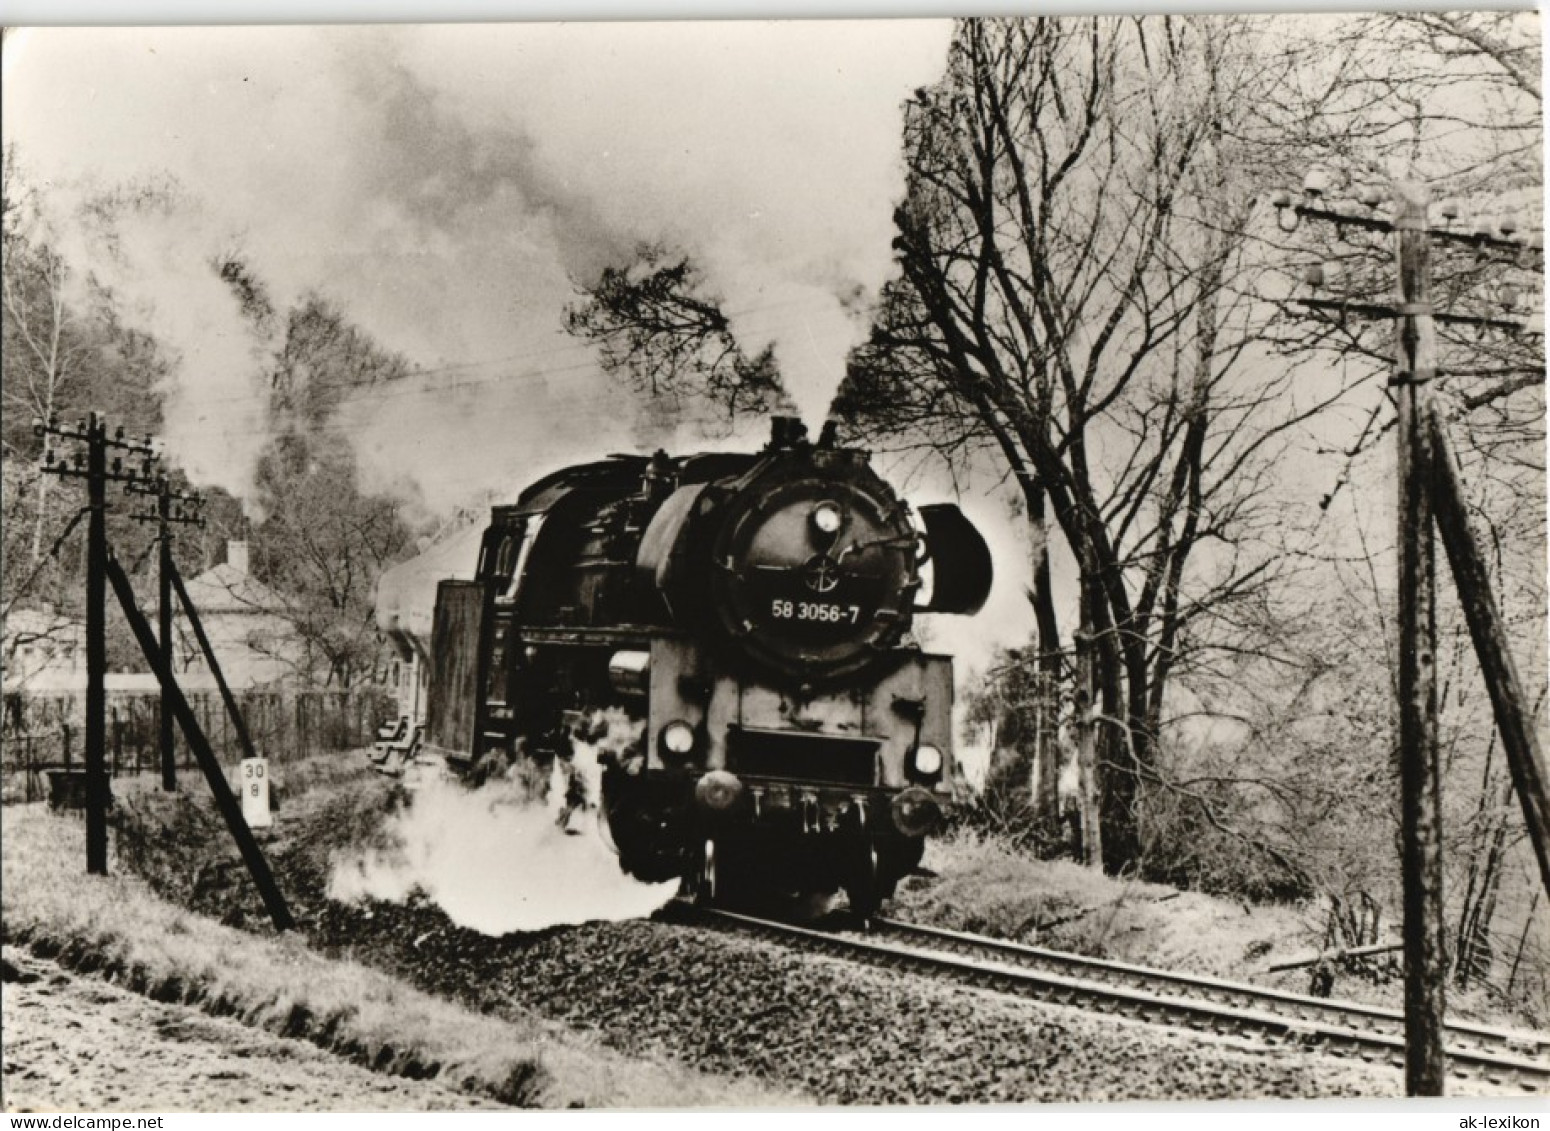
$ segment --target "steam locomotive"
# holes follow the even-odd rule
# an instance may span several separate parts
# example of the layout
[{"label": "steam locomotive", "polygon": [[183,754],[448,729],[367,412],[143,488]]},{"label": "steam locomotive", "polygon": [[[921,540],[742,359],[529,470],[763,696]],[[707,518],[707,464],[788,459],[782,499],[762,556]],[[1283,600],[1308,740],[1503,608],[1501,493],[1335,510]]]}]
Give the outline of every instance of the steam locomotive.
[{"label": "steam locomotive", "polygon": [[[623,456],[563,469],[527,487],[513,505],[497,506],[476,550],[438,549],[383,575],[377,618],[408,660],[410,700],[394,742],[409,742],[471,773],[493,764],[525,765],[542,773],[581,741],[602,735],[600,819],[625,871],[647,882],[681,877],[706,902],[749,890],[846,894],[853,912],[867,917],[919,861],[926,836],[941,820],[955,770],[951,752],[952,661],[923,651],[910,636],[914,613],[975,613],[988,597],[993,572],[987,544],[955,505],[908,507],[870,466],[867,453],[837,445],[831,428],[814,444],[795,418],[775,418],[769,445],[758,453]],[[434,614],[416,621],[407,608],[416,584],[424,597],[434,581]],[[459,551],[475,562],[471,577],[460,571]]]}]

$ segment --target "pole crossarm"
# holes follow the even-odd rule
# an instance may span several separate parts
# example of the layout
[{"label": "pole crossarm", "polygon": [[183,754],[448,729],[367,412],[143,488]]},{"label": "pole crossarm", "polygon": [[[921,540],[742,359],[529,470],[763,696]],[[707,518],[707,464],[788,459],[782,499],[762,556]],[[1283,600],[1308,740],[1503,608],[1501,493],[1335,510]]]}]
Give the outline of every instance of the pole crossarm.
[{"label": "pole crossarm", "polygon": [[[1289,192],[1283,191],[1272,196],[1271,203],[1280,212],[1290,211],[1295,220],[1288,230],[1294,230],[1302,219],[1333,223],[1337,228],[1352,227],[1390,235],[1403,225],[1398,215],[1393,219],[1371,213],[1354,213],[1312,203],[1293,203]],[[1517,254],[1528,252],[1542,256],[1542,247],[1536,238],[1527,239],[1514,235],[1498,237],[1482,231],[1469,232],[1424,223],[1414,229],[1425,233],[1431,240],[1479,250],[1486,249]]]},{"label": "pole crossarm", "polygon": [[[118,427],[111,435],[101,414],[95,412],[77,425],[62,425],[55,417],[46,422],[34,419],[33,432],[45,441],[40,472],[66,478],[87,478],[100,473],[104,481],[113,481],[133,485],[152,479],[158,457],[152,437],[137,440],[126,437],[124,428]],[[86,445],[86,450],[77,450],[69,461],[59,459],[50,441],[56,438]],[[90,453],[95,450],[102,451],[103,457],[101,472],[93,471]],[[117,451],[139,459],[126,464],[122,455],[107,459],[108,451]]]},{"label": "pole crossarm", "polygon": [[148,434],[142,440],[127,436],[125,427],[119,426],[109,435],[100,413],[94,412],[77,425],[61,424],[56,414],[46,421],[36,417],[33,422],[33,432],[39,436],[54,436],[81,441],[91,440],[97,428],[101,430],[101,440],[108,447],[134,454],[156,458],[157,453],[154,437]]},{"label": "pole crossarm", "polygon": [[[1405,309],[1401,306],[1333,299],[1304,298],[1294,300],[1295,304],[1311,309],[1367,318],[1388,320],[1419,313],[1421,311]],[[1527,319],[1466,315],[1426,309],[1427,313],[1437,322],[1483,328],[1499,329],[1509,333],[1530,332]]]},{"label": "pole crossarm", "polygon": [[172,523],[205,526],[206,521],[200,512],[204,503],[204,496],[198,492],[174,490],[165,474],[151,480],[138,479],[125,482],[124,493],[153,497],[156,501],[156,509],[132,513],[131,517],[134,521],[159,523],[162,535],[166,533],[165,526]]}]

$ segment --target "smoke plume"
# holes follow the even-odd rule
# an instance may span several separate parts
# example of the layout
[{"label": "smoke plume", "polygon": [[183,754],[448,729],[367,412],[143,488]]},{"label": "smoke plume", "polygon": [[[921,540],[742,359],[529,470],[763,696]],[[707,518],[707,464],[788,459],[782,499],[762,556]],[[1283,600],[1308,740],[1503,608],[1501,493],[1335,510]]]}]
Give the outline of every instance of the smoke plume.
[{"label": "smoke plume", "polygon": [[[237,297],[216,272],[220,249],[232,247],[234,231],[171,178],[117,183],[112,189],[86,183],[65,202],[44,201],[49,233],[67,263],[78,266],[67,276],[65,300],[78,309],[89,308],[105,293],[122,321],[159,341],[168,367],[156,390],[164,407],[161,441],[193,480],[245,496],[268,431],[265,367],[266,337],[243,313]],[[72,213],[61,218],[57,204],[66,202]]]},{"label": "smoke plume", "polygon": [[[866,329],[845,312],[856,294],[873,294],[890,268],[891,208],[902,191],[899,103],[942,69],[946,23],[876,22],[493,25],[408,28],[33,29],[8,38],[4,129],[52,194],[170,174],[184,187],[186,205],[124,242],[120,281],[139,280],[180,358],[168,416],[191,424],[173,429],[174,457],[207,481],[227,484],[251,472],[251,459],[232,440],[256,437],[247,379],[234,357],[233,302],[216,287],[194,288],[183,267],[231,250],[231,240],[279,307],[316,288],[386,347],[405,353],[423,373],[391,389],[366,389],[348,409],[337,431],[357,447],[367,487],[393,487],[438,509],[494,491],[505,496],[538,470],[612,446],[637,447],[634,414],[582,344],[563,336],[560,314],[580,286],[648,241],[693,255],[751,353],[772,341],[794,400],[815,428],[842,373],[846,350]],[[84,246],[82,269],[98,269],[99,250]]]},{"label": "smoke plume", "polygon": [[[765,426],[708,443],[681,423],[676,433],[638,411],[585,345],[562,332],[562,310],[605,265],[623,262],[644,242],[692,255],[750,354],[772,342],[794,401],[815,432],[862,325],[853,318],[891,271],[892,208],[903,194],[901,102],[941,74],[951,27],[944,21],[817,22],[521,25],[400,28],[31,29],[6,37],[5,133],[53,196],[86,196],[86,186],[174,176],[182,187],[177,208],[150,216],[113,269],[122,286],[152,301],[183,361],[167,391],[172,453],[197,479],[239,489],[266,437],[233,298],[209,278],[194,286],[200,262],[238,252],[280,309],[317,289],[384,346],[409,356],[419,374],[345,399],[332,431],[356,450],[365,490],[388,490],[438,516],[492,498],[507,501],[542,472],[612,451],[755,446]],[[935,618],[939,640],[984,670],[992,642],[1015,643],[1031,620],[1019,585],[999,584],[992,609],[975,619]],[[1004,516],[988,505],[1000,564],[1026,561]],[[104,249],[82,242],[79,265],[98,270]]]}]

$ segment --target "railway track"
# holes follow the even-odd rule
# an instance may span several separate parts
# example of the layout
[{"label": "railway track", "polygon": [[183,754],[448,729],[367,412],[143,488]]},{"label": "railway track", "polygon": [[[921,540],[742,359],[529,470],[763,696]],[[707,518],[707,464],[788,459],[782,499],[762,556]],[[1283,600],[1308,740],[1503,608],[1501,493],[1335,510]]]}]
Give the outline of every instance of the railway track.
[{"label": "railway track", "polygon": [[[1309,1048],[1402,1068],[1404,1060],[1403,1015],[1395,1010],[1278,991],[1274,989],[1096,959],[967,934],[883,919],[875,920],[871,933],[820,931],[719,909],[680,907],[678,917],[707,926],[777,941],[784,945],[1030,999],[1217,1035]],[[1550,1094],[1550,1036],[1460,1022],[1447,1025],[1446,1040],[1450,1076],[1461,1081],[1480,1081],[1533,1094]]]}]

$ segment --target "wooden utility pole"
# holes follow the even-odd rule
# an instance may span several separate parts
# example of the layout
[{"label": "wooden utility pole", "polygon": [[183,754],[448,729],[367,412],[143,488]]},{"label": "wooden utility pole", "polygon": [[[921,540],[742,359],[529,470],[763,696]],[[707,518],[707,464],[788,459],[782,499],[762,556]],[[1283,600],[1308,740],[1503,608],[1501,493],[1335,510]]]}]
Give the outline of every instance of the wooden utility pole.
[{"label": "wooden utility pole", "polygon": [[[107,812],[111,797],[106,758],[107,737],[105,683],[106,655],[105,627],[106,485],[109,480],[131,482],[149,474],[153,450],[148,436],[144,442],[126,439],[122,427],[110,438],[102,415],[94,412],[78,426],[61,426],[56,419],[34,421],[34,432],[45,439],[43,473],[87,479],[88,494],[88,534],[85,623],[87,672],[84,740],[87,873],[101,875],[107,874]],[[76,450],[73,460],[57,462],[48,441],[56,437],[85,444],[85,451]],[[120,456],[108,461],[109,448],[143,456],[143,470],[126,469]]]},{"label": "wooden utility pole", "polygon": [[[170,484],[163,476],[157,496],[158,542],[158,634],[163,663],[171,670],[174,664],[173,623],[171,599],[172,538],[169,526]],[[177,788],[174,725],[170,698],[165,684],[162,688],[159,716],[159,748],[162,777],[162,787],[165,792],[175,792]]]},{"label": "wooden utility pole", "polygon": [[1436,339],[1430,302],[1427,192],[1422,185],[1396,184],[1394,230],[1398,272],[1397,348],[1394,381],[1398,414],[1399,624],[1399,769],[1401,796],[1406,1014],[1406,1087],[1408,1095],[1441,1096],[1447,1067],[1443,1047],[1446,966],[1442,879],[1440,783],[1436,738],[1435,619],[1435,558],[1432,531],[1432,464],[1429,428],[1429,383],[1436,375]]},{"label": "wooden utility pole", "polygon": [[87,674],[84,758],[86,767],[86,849],[88,874],[107,874],[107,810],[110,791],[105,765],[105,584],[103,564],[106,543],[105,520],[106,507],[105,496],[106,458],[103,423],[94,411],[89,419],[87,440],[88,530],[88,553],[86,591],[86,644]]},{"label": "wooden utility pole", "polygon": [[1534,722],[1532,706],[1523,690],[1493,594],[1488,567],[1470,528],[1461,479],[1442,423],[1437,413],[1428,406],[1426,425],[1430,436],[1435,488],[1435,516],[1491,702],[1506,754],[1515,793],[1518,797],[1546,893],[1550,895],[1550,798],[1547,794],[1547,771]]},{"label": "wooden utility pole", "polygon": [[1430,300],[1429,253],[1432,240],[1473,250],[1503,252],[1520,264],[1525,242],[1505,224],[1500,238],[1477,226],[1471,232],[1429,227],[1426,188],[1413,183],[1395,184],[1393,218],[1322,205],[1328,178],[1309,176],[1301,204],[1285,189],[1271,197],[1282,231],[1292,232],[1304,218],[1394,235],[1399,280],[1397,305],[1314,298],[1300,299],[1298,304],[1339,316],[1394,318],[1397,328],[1395,391],[1399,453],[1399,755],[1403,849],[1406,986],[1407,1091],[1413,1095],[1442,1095],[1445,1069],[1442,1039],[1446,953],[1441,864],[1440,777],[1436,737],[1434,520],[1442,534],[1539,864],[1546,892],[1550,894],[1550,803],[1544,762],[1491,593],[1488,570],[1469,529],[1462,488],[1428,390],[1437,366],[1436,322],[1517,333],[1524,329],[1523,320],[1434,311]]},{"label": "wooden utility pole", "polygon": [[105,555],[104,565],[107,577],[113,586],[130,628],[142,648],[142,652],[169,696],[174,714],[189,746],[205,776],[218,809],[224,819],[277,930],[294,929],[295,921],[254,836],[242,814],[240,804],[235,796],[194,712],[178,685],[170,664],[164,662],[157,639],[137,605],[127,574],[111,555]]},{"label": "wooden utility pole", "polygon": [[[162,475],[152,484],[126,484],[126,491],[156,496],[155,512],[133,514],[135,521],[157,522],[158,555],[158,636],[162,660],[170,672],[174,666],[172,585],[173,569],[171,523],[205,524],[194,509],[202,502],[200,495],[174,491],[168,478]],[[163,791],[176,792],[175,720],[169,690],[164,683],[161,689],[159,727],[159,748]]]}]

